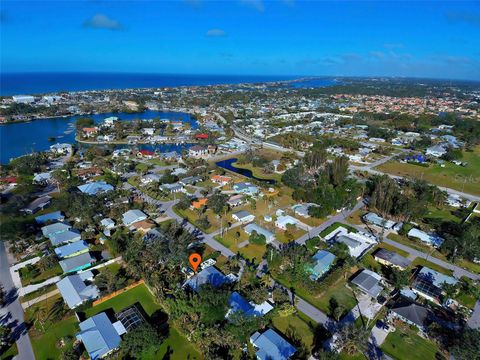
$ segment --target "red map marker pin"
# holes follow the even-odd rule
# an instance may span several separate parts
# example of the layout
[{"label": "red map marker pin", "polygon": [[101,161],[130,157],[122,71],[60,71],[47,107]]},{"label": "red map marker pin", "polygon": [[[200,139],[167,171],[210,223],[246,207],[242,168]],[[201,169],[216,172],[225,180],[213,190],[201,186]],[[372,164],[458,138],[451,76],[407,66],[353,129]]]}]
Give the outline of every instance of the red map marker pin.
[{"label": "red map marker pin", "polygon": [[191,266],[196,273],[197,269],[201,262],[201,255],[197,253],[194,253],[189,256],[189,261]]}]

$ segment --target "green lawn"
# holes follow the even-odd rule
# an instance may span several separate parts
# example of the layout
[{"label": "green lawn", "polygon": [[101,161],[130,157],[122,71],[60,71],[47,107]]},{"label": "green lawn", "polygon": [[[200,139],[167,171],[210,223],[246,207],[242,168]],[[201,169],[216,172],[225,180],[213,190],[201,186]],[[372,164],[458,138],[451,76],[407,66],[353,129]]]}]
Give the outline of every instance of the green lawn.
[{"label": "green lawn", "polygon": [[460,161],[469,163],[466,167],[458,166],[449,162],[445,162],[444,168],[436,164],[432,164],[428,167],[424,167],[411,164],[403,163],[396,161],[391,161],[381,165],[375,169],[395,175],[406,176],[421,178],[436,185],[447,187],[476,195],[480,195],[480,188],[478,185],[478,179],[480,179],[480,146],[477,146],[473,152],[463,152],[463,157]]},{"label": "green lawn", "polygon": [[58,359],[60,358],[61,350],[57,347],[57,343],[61,338],[69,336],[74,336],[77,331],[79,331],[77,319],[73,316],[51,325],[43,334],[37,334],[33,335],[30,332],[32,345],[36,360]]},{"label": "green lawn", "polygon": [[29,301],[38,297],[54,290],[58,288],[57,287],[56,284],[52,284],[45,286],[35,291],[20,297],[20,301],[23,303]]},{"label": "green lawn", "polygon": [[155,299],[149,291],[146,286],[142,284],[118,295],[96,306],[89,309],[85,312],[88,318],[105,310],[112,308],[116,312],[117,312],[137,302],[139,302],[144,310],[149,315],[160,309],[160,305],[156,303]]},{"label": "green lawn", "polygon": [[290,325],[295,329],[297,338],[301,339],[306,348],[310,350],[312,349],[314,339],[314,335],[308,323],[295,314],[291,314],[283,317],[279,315],[272,319],[274,327],[284,334],[288,334],[287,330]]},{"label": "green lawn", "polygon": [[436,264],[422,258],[417,258],[412,262],[411,266],[415,267],[416,266],[424,266],[439,272],[446,275],[453,276],[453,271],[448,269],[446,269]]},{"label": "green lawn", "polygon": [[169,327],[169,335],[167,339],[158,347],[153,348],[149,351],[143,353],[141,359],[145,360],[156,359],[185,360],[188,359],[201,359],[203,358],[199,352],[194,348],[190,342],[177,331],[174,327]]},{"label": "green lawn", "polygon": [[30,276],[33,274],[27,272],[26,267],[19,270],[22,284],[24,286],[31,284],[37,284],[42,282],[52,277],[63,274],[63,271],[59,264],[57,264],[52,268],[45,271],[40,270],[38,275],[34,277]]},{"label": "green lawn", "polygon": [[344,227],[345,228],[351,232],[356,233],[357,231],[355,228],[342,223],[334,223],[320,233],[320,236],[323,237],[327,236],[329,234],[335,230],[340,227]]},{"label": "green lawn", "polygon": [[2,353],[0,355],[0,360],[10,360],[19,353],[18,352],[18,351],[16,343],[14,343],[6,350]]},{"label": "green lawn", "polygon": [[423,360],[436,360],[436,354],[438,350],[437,346],[433,343],[417,335],[416,332],[404,326],[397,328],[395,332],[389,334],[381,347],[382,351],[396,359]]}]

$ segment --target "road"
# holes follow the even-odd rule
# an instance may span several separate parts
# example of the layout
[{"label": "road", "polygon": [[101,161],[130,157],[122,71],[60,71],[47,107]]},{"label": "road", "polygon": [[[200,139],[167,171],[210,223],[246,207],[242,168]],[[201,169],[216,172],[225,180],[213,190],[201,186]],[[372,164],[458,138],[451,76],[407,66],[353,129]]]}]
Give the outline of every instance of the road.
[{"label": "road", "polygon": [[305,234],[296,240],[297,243],[302,245],[306,243],[307,240],[311,238],[319,235],[322,231],[326,229],[333,224],[337,222],[342,222],[349,216],[354,212],[360,209],[365,206],[363,199],[356,204],[353,208],[346,211],[343,211],[331,217],[326,221],[320,225],[312,229],[306,234]]},{"label": "road", "polygon": [[28,333],[28,327],[24,320],[24,313],[18,297],[17,292],[10,274],[9,263],[5,246],[3,241],[0,241],[0,280],[4,289],[7,294],[7,301],[8,305],[0,309],[0,318],[2,323],[11,323],[13,326],[13,332],[18,349],[18,355],[15,359],[22,360],[31,360],[35,359],[30,339]]}]

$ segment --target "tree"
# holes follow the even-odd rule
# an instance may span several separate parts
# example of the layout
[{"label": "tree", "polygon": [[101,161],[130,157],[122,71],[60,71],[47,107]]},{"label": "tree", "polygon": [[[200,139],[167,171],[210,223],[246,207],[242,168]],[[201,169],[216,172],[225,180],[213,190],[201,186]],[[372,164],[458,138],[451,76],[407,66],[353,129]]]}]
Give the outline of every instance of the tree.
[{"label": "tree", "polygon": [[208,229],[211,225],[210,221],[209,221],[207,216],[205,216],[200,218],[195,221],[195,225],[202,229]]},{"label": "tree", "polygon": [[120,344],[120,349],[123,354],[131,358],[136,359],[142,358],[143,352],[147,350],[153,346],[158,345],[162,338],[155,328],[151,324],[145,323],[134,329],[126,333],[123,338]]},{"label": "tree", "polygon": [[219,192],[218,192],[214,194],[208,199],[208,207],[212,209],[212,211],[216,214],[221,214],[227,206],[226,202],[228,198],[228,196]]},{"label": "tree", "polygon": [[37,265],[41,271],[46,271],[54,267],[58,264],[58,261],[54,253],[41,258]]},{"label": "tree", "polygon": [[266,237],[262,234],[257,233],[257,231],[253,230],[250,235],[249,238],[249,242],[252,244],[261,245],[265,245],[266,243]]},{"label": "tree", "polygon": [[359,353],[366,354],[368,350],[369,345],[370,330],[364,327],[358,327],[352,323],[341,328],[338,334],[338,338],[336,339],[336,343],[339,349],[341,349],[349,355],[353,355]]},{"label": "tree", "polygon": [[87,118],[81,117],[76,120],[75,124],[77,128],[77,129],[81,129],[85,127],[89,127],[93,125],[94,125],[94,120],[91,118]]},{"label": "tree", "polygon": [[178,203],[177,202],[177,206],[176,204],[177,209],[181,210],[185,210],[189,208],[191,204],[191,200],[187,197],[182,197]]},{"label": "tree", "polygon": [[119,270],[116,274],[111,270],[109,268],[105,268],[95,277],[94,282],[102,294],[109,294],[122,288],[125,286],[126,280],[125,276],[123,276],[123,272]]},{"label": "tree", "polygon": [[409,275],[408,271],[401,271],[394,268],[392,268],[389,277],[389,279],[395,287],[395,288],[400,289],[407,285],[409,283],[409,279],[410,275]]},{"label": "tree", "polygon": [[344,156],[340,157],[335,157],[333,161],[328,164],[328,172],[331,184],[335,186],[341,186],[347,177],[348,175],[348,158]]},{"label": "tree", "polygon": [[476,329],[470,329],[466,327],[464,331],[459,334],[457,332],[455,339],[455,343],[450,350],[455,359],[460,360],[478,360],[480,352],[480,330]]}]

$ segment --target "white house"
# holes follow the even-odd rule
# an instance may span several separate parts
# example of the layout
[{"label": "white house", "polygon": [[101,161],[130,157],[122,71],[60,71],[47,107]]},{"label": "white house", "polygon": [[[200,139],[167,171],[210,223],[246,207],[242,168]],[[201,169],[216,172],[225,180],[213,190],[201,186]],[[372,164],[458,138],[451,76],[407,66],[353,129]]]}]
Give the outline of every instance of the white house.
[{"label": "white house", "polygon": [[287,226],[289,225],[293,225],[295,226],[300,222],[296,219],[289,215],[285,215],[285,216],[279,216],[275,222],[275,226],[280,229],[283,230],[287,230]]},{"label": "white house", "polygon": [[249,212],[245,210],[243,210],[232,214],[232,217],[235,221],[245,223],[253,221],[255,218],[255,216]]},{"label": "white house", "polygon": [[427,148],[426,153],[426,155],[430,155],[435,157],[439,157],[443,156],[446,152],[446,146],[443,144],[438,144]]}]

